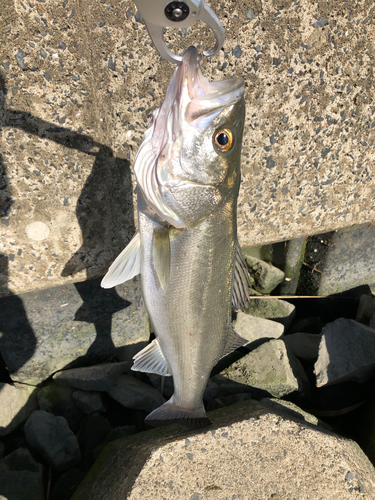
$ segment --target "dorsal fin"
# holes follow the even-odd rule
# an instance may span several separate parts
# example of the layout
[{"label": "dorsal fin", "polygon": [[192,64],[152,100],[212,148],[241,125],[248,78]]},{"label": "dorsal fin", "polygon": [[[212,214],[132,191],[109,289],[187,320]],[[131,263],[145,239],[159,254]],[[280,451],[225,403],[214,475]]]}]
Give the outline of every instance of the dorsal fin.
[{"label": "dorsal fin", "polygon": [[249,277],[246,265],[243,259],[239,244],[237,242],[236,255],[234,269],[233,285],[232,296],[232,303],[236,310],[243,308],[250,299],[249,293],[249,289],[251,286]]},{"label": "dorsal fin", "polygon": [[153,341],[133,357],[134,364],[131,369],[134,371],[139,371],[148,373],[152,373],[164,376],[171,376],[171,372],[169,368],[168,364],[160,347],[158,340],[154,339]]},{"label": "dorsal fin", "polygon": [[222,356],[224,356],[234,350],[240,347],[241,347],[249,342],[248,340],[240,336],[234,329],[233,325],[231,324],[230,324],[226,341],[226,345],[223,353]]},{"label": "dorsal fin", "polygon": [[162,227],[164,228],[154,229],[153,236],[153,248],[152,252],[153,258],[153,264],[163,290],[166,290],[169,282],[170,264],[170,248],[169,227]]},{"label": "dorsal fin", "polygon": [[101,287],[106,288],[111,288],[128,280],[140,273],[141,253],[141,242],[139,233],[137,232],[129,243],[112,264],[109,268],[101,283]]}]

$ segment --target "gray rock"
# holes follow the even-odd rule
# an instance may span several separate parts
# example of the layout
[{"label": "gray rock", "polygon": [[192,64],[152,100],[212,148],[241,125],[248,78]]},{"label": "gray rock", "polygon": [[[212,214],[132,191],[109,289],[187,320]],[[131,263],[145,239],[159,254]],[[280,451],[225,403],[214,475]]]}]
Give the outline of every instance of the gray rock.
[{"label": "gray rock", "polygon": [[0,461],[3,458],[5,450],[5,445],[1,440],[0,442]]},{"label": "gray rock", "polygon": [[317,387],[349,380],[363,382],[369,379],[375,372],[375,330],[349,319],[340,318],[335,321],[326,325],[322,332],[322,337],[319,348],[319,355],[314,367],[317,382],[316,383]]},{"label": "gray rock", "polygon": [[246,18],[249,20],[251,20],[255,18],[256,17],[254,12],[251,8],[249,9],[248,10],[246,14]]},{"label": "gray rock", "polygon": [[107,436],[112,429],[112,427],[104,417],[98,413],[94,413],[86,418],[79,433],[79,444],[82,451],[82,459],[80,465],[81,468],[89,469],[94,462],[95,458],[93,454],[95,448],[105,441]]},{"label": "gray rock", "polygon": [[283,300],[271,298],[252,298],[243,310],[247,314],[261,318],[267,319],[271,319],[282,324],[287,328],[295,316],[295,306]]},{"label": "gray rock", "polygon": [[332,238],[325,261],[324,271],[321,277],[318,294],[321,295],[328,295],[341,292],[362,285],[375,283],[375,259],[373,250],[375,246],[375,226],[364,225],[354,226],[336,231]]},{"label": "gray rock", "polygon": [[22,70],[26,70],[27,68],[27,63],[24,62],[24,58],[28,55],[24,52],[20,48],[15,56],[18,65]]},{"label": "gray rock", "polygon": [[365,325],[369,325],[370,321],[372,317],[375,313],[375,298],[369,295],[362,295],[359,302],[356,317],[356,321]]},{"label": "gray rock", "polygon": [[369,323],[369,327],[373,329],[375,329],[375,313],[374,313],[371,318]]},{"label": "gray rock", "polygon": [[69,365],[83,366],[100,363],[116,355],[121,361],[131,361],[133,356],[149,342],[150,330],[148,317],[142,301],[139,279],[135,279],[113,289],[105,290],[101,288],[99,279],[51,288],[2,299],[0,322],[1,341],[0,352],[13,380],[36,386],[57,371]]},{"label": "gray rock", "polygon": [[73,400],[79,409],[86,414],[89,414],[97,412],[103,412],[107,410],[104,404],[102,396],[100,392],[90,392],[78,390],[73,393]]},{"label": "gray rock", "polygon": [[242,51],[239,45],[236,45],[234,49],[232,49],[232,56],[233,54],[236,58],[240,58],[242,54]]},{"label": "gray rock", "polygon": [[151,412],[165,402],[165,400],[158,390],[148,385],[129,375],[120,375],[113,386],[108,392],[111,397],[127,408],[143,410],[147,412]]},{"label": "gray rock", "polygon": [[315,416],[305,411],[293,403],[292,402],[278,399],[268,398],[261,399],[261,403],[272,408],[275,412],[279,412],[285,415],[290,415],[294,420],[297,418],[306,421],[306,422],[316,426],[320,426],[328,430],[332,429],[329,425],[319,419]]},{"label": "gray rock", "polygon": [[313,22],[313,27],[316,28],[320,28],[328,24],[328,19],[326,18],[321,18],[314,23]]},{"label": "gray rock", "polygon": [[70,500],[73,494],[86,475],[86,471],[83,471],[77,468],[72,468],[67,471],[61,475],[52,488],[50,495],[49,500]]},{"label": "gray rock", "polygon": [[119,363],[108,363],[87,367],[71,369],[59,372],[54,375],[53,378],[57,383],[78,389],[89,391],[109,391],[119,376],[130,368],[128,362],[121,362]]},{"label": "gray rock", "polygon": [[254,280],[254,286],[257,291],[267,295],[279,284],[284,280],[284,272],[274,266],[252,256],[250,251],[249,253],[245,247],[241,249],[244,258],[250,271],[250,275]]},{"label": "gray rock", "polygon": [[298,239],[289,240],[285,257],[284,273],[285,271],[285,278],[280,287],[280,295],[294,295],[297,289],[300,273],[304,257],[307,238],[298,238]]},{"label": "gray rock", "polygon": [[317,360],[319,350],[319,346],[321,341],[322,335],[320,334],[312,334],[300,332],[297,333],[285,335],[282,339],[288,347],[293,353],[296,357],[307,361],[314,362]]},{"label": "gray rock", "polygon": [[40,453],[53,469],[62,470],[69,468],[78,462],[81,458],[81,454],[76,437],[69,428],[65,417],[56,416],[44,411],[40,410],[34,411],[25,424],[24,430],[27,441],[31,447]]},{"label": "gray rock", "polygon": [[70,387],[61,385],[54,381],[50,381],[43,387],[39,391],[37,395],[39,409],[49,412],[56,416],[61,416],[66,419],[71,430],[78,430],[80,424],[84,416],[83,412],[76,406],[73,400],[73,394],[74,390]]},{"label": "gray rock", "polygon": [[282,340],[272,340],[265,343],[236,362],[220,373],[222,375],[236,382],[258,388],[267,391],[273,396],[279,398],[296,391],[305,393],[309,391],[307,378],[302,366],[287,347]]},{"label": "gray rock", "polygon": [[236,331],[239,335],[248,340],[249,344],[263,338],[278,338],[284,333],[284,326],[277,322],[253,316],[240,311],[237,315],[236,319],[233,323]]},{"label": "gray rock", "polygon": [[126,426],[122,426],[113,428],[107,435],[106,438],[106,442],[110,442],[114,440],[130,436],[136,434],[137,432],[136,426],[132,425],[128,425]]},{"label": "gray rock", "polygon": [[20,448],[0,460],[0,498],[7,500],[44,500],[43,467],[41,464],[35,461],[28,450],[24,448]]},{"label": "gray rock", "polygon": [[[73,496],[71,500],[100,500],[107,497],[113,500],[151,500],[158,499],[173,500],[177,498],[210,500],[236,497],[240,499],[302,498],[305,491],[311,499],[325,498],[324,500],[351,499],[375,498],[375,469],[357,444],[350,440],[317,428],[289,414],[284,416],[255,401],[247,401],[208,413],[214,426],[199,431],[181,432],[181,427],[177,425],[145,432],[109,443]],[[344,480],[348,471],[352,473],[353,492],[348,494],[348,483]]]},{"label": "gray rock", "polygon": [[219,374],[209,379],[204,394],[204,401],[210,401],[217,398],[221,399],[225,397],[231,396],[236,394],[251,393],[251,387],[245,384],[237,382],[220,374]]},{"label": "gray rock", "polygon": [[0,383],[0,436],[4,436],[8,434],[16,428],[28,418],[33,411],[37,409],[37,394],[38,390],[34,387],[15,383],[13,385],[4,383]]}]

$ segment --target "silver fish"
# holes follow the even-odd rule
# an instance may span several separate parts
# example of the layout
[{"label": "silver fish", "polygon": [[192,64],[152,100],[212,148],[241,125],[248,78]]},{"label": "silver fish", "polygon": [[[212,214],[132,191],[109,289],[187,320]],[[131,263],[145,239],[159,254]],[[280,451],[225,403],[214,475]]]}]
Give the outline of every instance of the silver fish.
[{"label": "silver fish", "polygon": [[240,179],[240,160],[245,110],[242,78],[235,78],[211,83],[203,76],[199,65],[201,57],[193,46],[186,51],[181,65],[177,67],[167,90],[164,102],[153,114],[151,122],[136,157],[135,170],[138,188],[138,209],[139,231],[112,265],[101,283],[104,288],[110,288],[140,273],[144,300],[157,338],[134,357],[133,370],[169,376],[173,374],[174,392],[170,400],[147,416],[146,421],[151,425],[161,425],[175,421],[194,426],[201,426],[209,423],[203,404],[203,395],[211,370],[220,358],[232,350],[247,342],[233,330],[231,322],[231,304],[237,308],[244,305],[248,297],[248,275],[237,242],[236,210]]}]

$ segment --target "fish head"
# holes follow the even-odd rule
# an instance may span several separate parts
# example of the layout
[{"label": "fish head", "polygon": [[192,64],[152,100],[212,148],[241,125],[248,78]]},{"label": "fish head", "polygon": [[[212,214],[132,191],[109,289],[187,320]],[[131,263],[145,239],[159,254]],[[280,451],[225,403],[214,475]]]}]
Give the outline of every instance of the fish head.
[{"label": "fish head", "polygon": [[138,184],[144,198],[153,210],[164,220],[178,228],[190,227],[210,214],[216,207],[238,192],[240,179],[240,159],[245,112],[243,78],[234,78],[210,83],[202,74],[200,66],[201,56],[195,47],[190,47],[185,53],[182,63],[177,67],[169,85],[162,105],[154,112],[151,125],[146,133],[136,159],[135,169]]}]

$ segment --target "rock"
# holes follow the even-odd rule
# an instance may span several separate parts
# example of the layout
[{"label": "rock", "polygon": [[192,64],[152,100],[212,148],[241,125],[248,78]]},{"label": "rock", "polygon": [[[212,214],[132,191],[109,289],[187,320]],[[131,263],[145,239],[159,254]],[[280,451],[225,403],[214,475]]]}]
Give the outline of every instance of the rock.
[{"label": "rock", "polygon": [[255,18],[256,17],[254,12],[253,9],[250,8],[246,13],[246,18],[249,20],[251,20]]},{"label": "rock", "polygon": [[83,366],[100,363],[116,355],[121,361],[131,362],[132,356],[148,343],[150,334],[149,321],[142,300],[139,280],[127,281],[115,289],[105,290],[100,287],[100,280],[94,280],[61,286],[4,298],[1,305],[0,326],[1,333],[0,352],[10,373],[12,380],[34,385],[38,384],[65,367]]},{"label": "rock", "polygon": [[375,329],[375,313],[374,313],[371,318],[369,323],[369,327],[373,329]]},{"label": "rock", "polygon": [[363,294],[360,299],[355,320],[360,323],[365,325],[369,325],[371,319],[375,313],[375,298],[369,295]]},{"label": "rock", "polygon": [[162,377],[159,375],[152,374],[147,372],[147,376],[154,388],[158,390],[164,397],[169,398],[171,397],[174,391],[173,377]]},{"label": "rock", "polygon": [[122,426],[114,428],[108,433],[106,437],[106,441],[109,442],[118,439],[133,435],[137,433],[137,428],[133,425],[129,425],[125,426]]},{"label": "rock", "polygon": [[305,411],[292,402],[279,399],[268,398],[264,398],[260,400],[263,405],[271,407],[273,411],[281,413],[285,415],[292,416],[293,420],[300,419],[305,421],[313,425],[322,427],[328,430],[332,430],[330,426],[324,422],[320,420],[315,416]]},{"label": "rock", "polygon": [[20,448],[0,460],[0,498],[7,500],[44,500],[43,467],[40,463],[36,462],[31,455],[28,449]]},{"label": "rock", "polygon": [[148,413],[155,409],[165,402],[165,400],[158,390],[148,385],[129,375],[120,375],[113,386],[108,392],[111,397],[127,408],[138,409],[143,410]]},{"label": "rock", "polygon": [[[299,333],[320,334],[324,326],[324,324],[319,316],[313,316],[311,317],[306,317],[294,322],[292,326],[288,330],[288,334]],[[298,305],[296,310],[299,310]],[[304,299],[299,299],[302,300]]]},{"label": "rock", "polygon": [[0,383],[0,436],[4,436],[10,433],[29,417],[32,412],[37,409],[37,394],[38,390],[34,387],[15,383],[15,384]]},{"label": "rock", "polygon": [[236,331],[240,336],[248,340],[249,344],[263,338],[278,338],[284,333],[284,326],[277,322],[253,316],[240,311],[237,314],[236,319],[233,323]]},{"label": "rock", "polygon": [[61,475],[52,488],[49,500],[70,500],[73,494],[86,475],[86,471],[82,471],[77,468],[72,468],[67,471]]},{"label": "rock", "polygon": [[323,329],[322,333],[322,337],[319,348],[319,355],[314,367],[314,372],[316,376],[316,383],[317,387],[349,380],[363,382],[371,378],[375,371],[375,330],[349,319],[340,318],[335,321],[326,325]]},{"label": "rock", "polygon": [[294,295],[297,289],[300,273],[303,262],[306,245],[306,238],[299,238],[288,241],[284,267],[285,278],[280,287],[280,295]]},{"label": "rock", "polygon": [[73,399],[75,403],[80,410],[86,414],[89,414],[97,412],[103,412],[107,410],[104,404],[102,396],[100,392],[92,392],[82,391],[78,390],[73,393]]},{"label": "rock", "polygon": [[279,323],[283,324],[286,329],[292,320],[295,314],[295,306],[283,300],[269,298],[252,298],[243,310],[244,313],[257,317],[267,319],[271,319]]},{"label": "rock", "polygon": [[284,280],[284,274],[281,270],[274,266],[254,257],[252,257],[246,248],[242,248],[242,253],[246,263],[249,269],[250,275],[254,280],[254,286],[257,291],[264,294],[268,294],[279,284]]},{"label": "rock", "polygon": [[231,396],[235,394],[246,393],[251,393],[252,389],[251,387],[245,384],[234,381],[222,375],[219,374],[209,379],[204,394],[204,401],[210,401],[216,398],[222,399],[224,397]]},{"label": "rock", "polygon": [[94,462],[93,452],[95,448],[105,441],[107,436],[112,429],[112,427],[104,417],[98,413],[94,413],[86,418],[79,434],[79,444],[82,451],[82,459],[80,464],[80,468],[88,469]]},{"label": "rock", "polygon": [[[375,498],[375,469],[355,442],[310,425],[289,415],[274,414],[272,409],[254,401],[247,401],[211,412],[209,416],[214,426],[198,431],[181,432],[181,427],[177,425],[153,430],[109,443],[73,496],[71,500],[99,500],[103,498],[114,500],[152,500],[156,499],[174,500],[179,497],[190,500],[199,499],[249,498],[266,500],[271,499],[302,498],[303,492],[308,492],[308,498],[329,500],[346,499],[360,500]],[[346,480],[350,471],[352,494]]]},{"label": "rock", "polygon": [[374,256],[375,238],[375,227],[370,225],[366,224],[338,230],[333,235],[325,261],[324,270],[320,281],[318,295],[329,295],[342,292],[362,285],[375,283],[375,260]]},{"label": "rock", "polygon": [[83,412],[74,404],[73,395],[74,390],[70,387],[61,385],[54,381],[50,381],[43,387],[39,391],[37,396],[38,400],[39,409],[51,413],[56,416],[61,416],[66,419],[71,430],[77,431],[84,416]]},{"label": "rock", "polygon": [[1,440],[0,442],[0,461],[3,458],[5,449],[5,445]]},{"label": "rock", "polygon": [[293,353],[297,358],[312,362],[316,362],[318,355],[320,342],[321,342],[322,335],[305,333],[302,332],[300,333],[289,334],[282,337],[282,339],[288,347]]},{"label": "rock", "polygon": [[40,453],[53,469],[62,470],[66,469],[76,464],[80,460],[81,455],[77,440],[74,434],[69,428],[65,417],[56,416],[44,411],[40,410],[33,412],[25,424],[24,430],[26,438],[30,446]]},{"label": "rock", "polygon": [[59,384],[65,385],[79,389],[89,391],[109,391],[119,376],[130,368],[128,362],[121,362],[119,363],[107,363],[88,367],[76,368],[62,371],[55,374],[52,378]]},{"label": "rock", "polygon": [[272,340],[263,344],[259,347],[225,369],[221,374],[233,381],[267,391],[272,395],[279,398],[296,391],[305,393],[308,392],[308,381],[302,366],[287,347],[282,340]]}]

